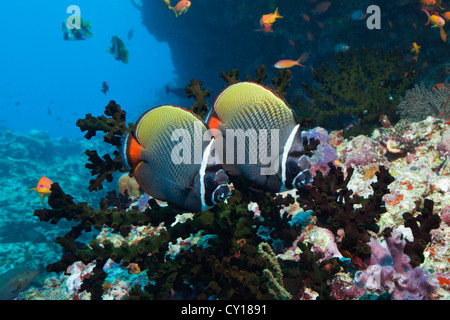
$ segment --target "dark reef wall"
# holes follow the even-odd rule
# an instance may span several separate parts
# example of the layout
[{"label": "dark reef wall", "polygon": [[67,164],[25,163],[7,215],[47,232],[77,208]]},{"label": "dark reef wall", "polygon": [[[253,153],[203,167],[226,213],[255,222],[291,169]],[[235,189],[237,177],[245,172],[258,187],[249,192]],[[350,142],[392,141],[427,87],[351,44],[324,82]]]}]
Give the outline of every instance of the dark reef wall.
[{"label": "dark reef wall", "polygon": [[[202,79],[211,90],[214,96],[225,84],[218,76],[220,72],[238,68],[243,76],[253,74],[254,70],[262,64],[266,65],[270,77],[275,76],[276,70],[272,64],[281,59],[296,59],[304,52],[310,53],[306,68],[294,67],[291,91],[300,86],[302,81],[312,82],[310,66],[315,68],[328,61],[332,61],[335,46],[343,42],[353,49],[362,47],[383,46],[388,50],[397,47],[403,52],[406,63],[412,59],[410,51],[412,42],[416,41],[421,44],[423,49],[418,61],[420,65],[427,61],[429,65],[424,76],[435,82],[442,82],[446,75],[441,73],[443,64],[448,63],[448,43],[442,42],[436,29],[425,26],[426,16],[420,9],[420,2],[411,0],[393,1],[376,0],[372,1],[359,0],[331,1],[332,5],[327,11],[317,15],[311,13],[320,1],[264,0],[240,1],[233,0],[221,1],[199,0],[193,1],[188,11],[176,18],[174,12],[166,7],[162,0],[142,0],[141,10],[143,23],[151,34],[155,36],[158,41],[167,42],[170,47],[175,68],[179,78],[176,86],[183,87],[193,78]],[[348,16],[356,10],[366,11],[367,7],[374,4],[381,8],[381,30],[369,30],[366,26],[366,19],[352,20]],[[277,19],[273,26],[274,33],[267,34],[254,31],[260,29],[259,22],[261,15],[274,12],[277,6],[283,18]],[[302,14],[308,14],[310,21],[304,19]],[[170,4],[175,5],[178,1],[172,0]],[[308,32],[313,39],[308,39]]]}]

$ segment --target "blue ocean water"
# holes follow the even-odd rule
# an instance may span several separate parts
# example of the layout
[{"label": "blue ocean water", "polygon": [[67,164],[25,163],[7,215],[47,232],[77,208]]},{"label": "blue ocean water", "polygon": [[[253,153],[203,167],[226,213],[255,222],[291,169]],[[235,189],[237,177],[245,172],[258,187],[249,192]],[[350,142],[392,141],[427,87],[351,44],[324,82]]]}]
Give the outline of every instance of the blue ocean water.
[{"label": "blue ocean water", "polygon": [[[141,25],[141,14],[130,1],[120,0],[73,1],[45,0],[43,1],[0,1],[0,10],[2,16],[0,23],[4,32],[2,38],[2,49],[0,53],[0,128],[7,129],[25,134],[34,129],[48,131],[52,137],[66,136],[77,139],[83,135],[75,124],[76,120],[87,113],[101,114],[111,98],[127,108],[130,121],[134,121],[145,110],[161,103],[157,97],[167,83],[171,82],[174,77],[170,50],[166,43],[159,42]],[[66,12],[68,7],[74,4],[81,8],[81,19],[90,22],[93,36],[82,41],[69,41],[63,40],[62,24],[70,14]],[[130,55],[128,65],[116,60],[107,52],[111,39],[115,35],[122,39]],[[108,82],[110,88],[106,96],[101,90],[103,80]],[[128,32],[133,29],[133,37],[128,42]]]}]

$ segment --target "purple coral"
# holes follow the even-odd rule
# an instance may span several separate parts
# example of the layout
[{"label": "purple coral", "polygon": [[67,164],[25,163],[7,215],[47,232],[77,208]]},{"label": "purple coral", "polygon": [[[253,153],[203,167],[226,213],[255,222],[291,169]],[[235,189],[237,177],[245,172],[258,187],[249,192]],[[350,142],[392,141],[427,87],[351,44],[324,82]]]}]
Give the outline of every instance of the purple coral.
[{"label": "purple coral", "polygon": [[381,293],[388,290],[392,295],[392,299],[397,300],[426,300],[431,299],[431,294],[438,288],[439,284],[438,280],[433,276],[419,267],[413,268],[410,263],[410,258],[403,252],[406,242],[401,233],[393,233],[392,236],[385,239],[386,246],[382,245],[372,238],[369,244],[371,251],[371,258],[367,261],[368,269],[356,272],[354,280],[357,287],[362,288],[370,292]]},{"label": "purple coral", "polygon": [[337,152],[335,148],[330,145],[330,137],[328,131],[320,127],[316,127],[301,134],[302,138],[306,137],[309,141],[313,138],[319,140],[320,142],[312,157],[310,157],[311,171],[312,176],[314,176],[316,171],[319,170],[323,172],[329,172],[329,166],[327,165],[329,162],[333,162],[338,159]]}]

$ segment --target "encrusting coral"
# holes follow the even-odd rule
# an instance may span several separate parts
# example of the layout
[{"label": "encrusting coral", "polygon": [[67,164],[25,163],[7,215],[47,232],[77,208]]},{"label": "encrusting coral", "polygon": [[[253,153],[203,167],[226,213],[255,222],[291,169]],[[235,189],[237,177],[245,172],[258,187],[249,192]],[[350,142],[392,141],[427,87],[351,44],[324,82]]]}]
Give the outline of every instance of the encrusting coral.
[{"label": "encrusting coral", "polygon": [[385,240],[386,246],[382,246],[378,241],[371,239],[369,245],[371,248],[371,258],[367,261],[368,269],[356,272],[355,277],[355,283],[357,287],[364,287],[367,291],[379,293],[387,292],[391,294],[393,300],[427,300],[431,299],[431,295],[438,287],[438,280],[428,272],[418,267],[413,267],[410,263],[410,257],[404,253],[404,249],[406,242],[401,233],[393,233],[389,232],[385,234]]}]

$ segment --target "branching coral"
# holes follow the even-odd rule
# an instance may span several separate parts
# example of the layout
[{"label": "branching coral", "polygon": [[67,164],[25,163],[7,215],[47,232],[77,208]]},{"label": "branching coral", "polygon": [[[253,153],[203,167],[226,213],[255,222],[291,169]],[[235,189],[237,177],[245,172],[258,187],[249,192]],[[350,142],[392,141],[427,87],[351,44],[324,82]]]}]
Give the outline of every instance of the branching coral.
[{"label": "branching coral", "polygon": [[372,183],[373,195],[368,198],[365,198],[355,195],[347,186],[352,176],[354,169],[349,167],[346,178],[341,168],[329,162],[330,172],[325,176],[318,170],[311,185],[302,187],[298,192],[300,196],[297,201],[304,206],[304,210],[313,210],[315,216],[317,216],[317,226],[326,228],[332,231],[336,237],[339,229],[343,229],[345,235],[340,243],[338,243],[338,248],[343,256],[349,256],[353,259],[358,258],[362,260],[367,259],[370,254],[370,249],[367,244],[370,238],[368,231],[378,232],[379,228],[376,223],[382,214],[387,211],[382,200],[383,195],[388,193],[387,186],[393,181],[393,177],[389,174],[386,168],[382,166],[376,174],[377,178],[377,182]]},{"label": "branching coral", "polygon": [[397,108],[401,118],[406,119],[412,122],[417,122],[423,120],[429,116],[445,120],[450,119],[450,84],[445,84],[441,87],[429,87],[428,89],[422,81],[420,86],[416,84],[412,89],[407,90],[404,98],[400,96],[400,102]]},{"label": "branching coral", "polygon": [[268,284],[269,292],[279,299],[283,300],[287,300],[291,298],[291,294],[284,288],[283,283],[283,275],[281,269],[274,252],[270,246],[266,242],[261,242],[258,246],[258,253],[271,264],[271,269],[264,269],[263,272],[264,276],[268,279]]},{"label": "branching coral", "polygon": [[[292,77],[292,72],[289,70],[279,70],[277,76],[272,79],[272,90],[280,96],[280,97],[285,98],[286,96],[286,90],[290,85],[290,80]],[[250,75],[246,75],[246,81],[258,83],[264,85],[265,80],[268,76],[265,65],[261,65],[260,67],[255,70],[257,76],[253,77]],[[220,75],[227,83],[229,85],[242,81],[239,78],[240,73],[239,70],[234,69],[227,72],[222,72]]]},{"label": "branching coral", "polygon": [[201,89],[202,82],[195,79],[192,79],[185,89],[188,98],[194,97],[195,101],[189,109],[196,114],[201,117],[203,117],[207,114],[208,110],[208,102],[204,99],[210,96],[210,91],[207,89]]},{"label": "branching coral", "polygon": [[[413,65],[409,65],[406,70],[402,67],[403,63],[402,53],[398,49],[386,50],[374,48],[370,49],[364,48],[351,50],[346,53],[341,52],[335,55],[334,64],[326,63],[314,70],[313,77],[318,85],[303,84],[307,95],[313,102],[304,102],[299,99],[292,105],[299,111],[302,117],[314,116],[315,120],[314,125],[321,126],[329,130],[341,129],[351,124],[354,126],[344,133],[350,135],[369,133],[378,125],[380,115],[393,115],[400,96],[411,84],[416,74],[412,72]],[[410,76],[404,77],[406,71]]]},{"label": "branching coral", "polygon": [[411,228],[414,238],[413,242],[406,240],[405,249],[405,253],[410,257],[412,266],[415,267],[419,266],[424,260],[423,252],[424,252],[427,246],[431,241],[431,237],[430,230],[439,228],[441,220],[439,216],[433,213],[433,208],[434,204],[432,200],[425,199],[422,209],[420,211],[421,213],[415,217],[411,213],[407,212],[402,215],[405,220],[405,227]]},{"label": "branching coral", "polygon": [[[126,126],[125,121],[126,112],[122,110],[120,106],[111,100],[105,108],[105,114],[108,118],[103,115],[98,117],[94,117],[88,113],[84,119],[79,119],[76,124],[83,131],[87,131],[84,138],[89,139],[96,135],[97,131],[101,131],[105,132],[104,139],[105,142],[119,148],[121,145],[121,139],[125,133],[131,133],[133,129],[133,123]],[[86,168],[90,169],[92,175],[97,175],[96,179],[90,180],[89,191],[99,190],[103,188],[102,182],[106,179],[108,182],[112,182],[112,174],[116,171],[124,172],[128,170],[123,167],[123,162],[120,154],[116,149],[113,153],[114,157],[113,159],[110,154],[105,154],[101,159],[96,150],[86,150],[85,154],[88,156],[89,163],[86,164]]]}]

